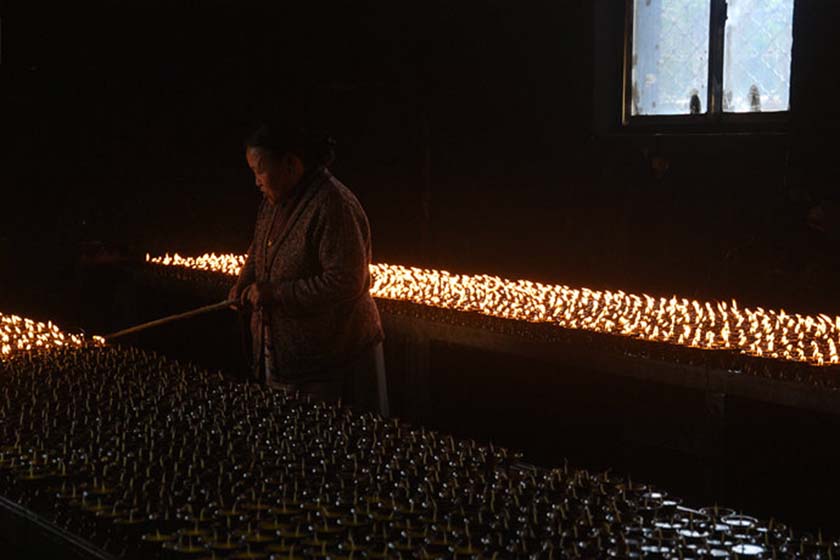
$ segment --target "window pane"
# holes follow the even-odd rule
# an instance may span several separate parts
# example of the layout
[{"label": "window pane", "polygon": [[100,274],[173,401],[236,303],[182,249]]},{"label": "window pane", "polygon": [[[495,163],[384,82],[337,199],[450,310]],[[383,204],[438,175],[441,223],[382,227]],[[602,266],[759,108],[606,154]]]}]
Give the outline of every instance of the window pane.
[{"label": "window pane", "polygon": [[789,84],[791,63],[793,0],[729,0],[724,49],[724,90],[723,107],[725,111],[734,112],[767,111],[785,111],[789,109]]},{"label": "window pane", "polygon": [[632,115],[652,115],[685,114],[693,112],[706,112],[708,63],[710,0],[634,0],[632,79]]}]

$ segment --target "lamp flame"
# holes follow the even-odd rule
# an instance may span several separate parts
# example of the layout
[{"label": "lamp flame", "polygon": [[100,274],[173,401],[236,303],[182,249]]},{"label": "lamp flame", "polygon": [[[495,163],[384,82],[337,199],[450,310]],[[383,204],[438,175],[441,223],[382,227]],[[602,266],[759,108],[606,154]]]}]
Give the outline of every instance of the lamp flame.
[{"label": "lamp flame", "polygon": [[[815,367],[840,364],[837,348],[840,343],[840,316],[792,314],[782,310],[740,307],[736,300],[705,302],[674,296],[668,298],[606,290],[594,290],[520,280],[508,280],[488,275],[460,275],[444,271],[385,264],[371,264],[370,269],[372,281],[371,294],[375,297],[481,314],[494,317],[534,323],[549,323],[560,328],[579,329],[695,348],[735,351],[747,355],[806,363]],[[246,255],[222,254],[206,254],[199,257],[182,257],[177,254],[158,257],[145,256],[148,263],[237,275],[246,261]]]},{"label": "lamp flame", "polygon": [[0,360],[10,357],[13,353],[60,347],[76,346],[81,347],[89,344],[104,345],[106,340],[99,336],[92,336],[89,340],[79,334],[69,334],[62,331],[52,322],[38,322],[28,318],[0,313]]}]

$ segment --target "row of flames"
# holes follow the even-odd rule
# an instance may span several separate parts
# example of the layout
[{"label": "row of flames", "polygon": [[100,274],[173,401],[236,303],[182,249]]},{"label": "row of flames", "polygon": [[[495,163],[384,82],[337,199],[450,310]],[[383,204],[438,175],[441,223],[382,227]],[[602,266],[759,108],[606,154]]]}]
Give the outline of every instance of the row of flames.
[{"label": "row of flames", "polygon": [[104,339],[94,335],[89,342],[83,335],[63,333],[53,322],[40,322],[14,315],[8,315],[0,313],[0,360],[16,352],[58,347],[75,346],[79,347],[88,344],[92,341],[95,344],[104,344]]},{"label": "row of flames", "polygon": [[[677,297],[666,298],[640,294],[543,284],[524,280],[512,281],[489,275],[467,276],[441,271],[384,264],[371,264],[372,296],[534,323],[549,323],[561,328],[580,329],[696,348],[736,351],[747,355],[801,362],[821,366],[840,363],[837,350],[840,345],[840,316],[791,314],[780,311],[741,307],[734,301],[704,302]],[[146,254],[146,262],[237,275],[247,259],[245,255],[209,254],[194,258],[184,258],[177,254],[153,258]]]}]

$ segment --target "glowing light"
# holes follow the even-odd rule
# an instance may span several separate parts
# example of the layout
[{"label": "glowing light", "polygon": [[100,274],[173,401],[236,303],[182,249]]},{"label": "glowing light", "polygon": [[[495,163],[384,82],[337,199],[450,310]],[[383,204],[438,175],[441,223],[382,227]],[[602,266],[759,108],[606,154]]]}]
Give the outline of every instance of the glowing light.
[{"label": "glowing light", "polygon": [[[840,316],[792,314],[782,310],[740,307],[737,301],[703,302],[675,296],[668,298],[639,294],[544,284],[523,280],[512,281],[489,275],[459,275],[444,271],[374,263],[370,268],[372,281],[371,294],[378,298],[391,299],[521,321],[552,324],[560,328],[580,329],[696,348],[733,351],[748,355],[808,363],[815,366],[826,366],[840,363],[837,348],[840,344]],[[169,254],[162,257],[146,257],[146,262],[237,275],[245,262],[246,255],[210,254],[191,259]]]},{"label": "glowing light", "polygon": [[164,257],[151,257],[147,252],[146,257],[147,262],[164,265],[179,266],[192,269],[216,272],[231,275],[238,275],[240,270],[245,263],[246,255],[222,254],[223,255],[207,254],[197,257],[183,257],[176,253],[171,256],[167,253]]},{"label": "glowing light", "polygon": [[38,322],[15,315],[8,315],[0,313],[0,359],[10,357],[13,353],[67,346],[83,346],[89,344],[104,345],[105,341],[102,337],[94,336],[88,340],[82,335],[65,333],[51,322]]}]

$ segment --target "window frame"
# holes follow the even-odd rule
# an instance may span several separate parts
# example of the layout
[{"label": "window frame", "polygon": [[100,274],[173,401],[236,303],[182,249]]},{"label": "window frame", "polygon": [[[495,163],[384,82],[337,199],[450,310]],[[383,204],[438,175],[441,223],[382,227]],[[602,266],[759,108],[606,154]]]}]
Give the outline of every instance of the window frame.
[{"label": "window frame", "polygon": [[[750,113],[734,113],[722,111],[725,27],[727,11],[727,0],[710,0],[709,53],[707,85],[706,112],[696,115],[685,114],[673,115],[632,115],[632,73],[634,10],[637,0],[625,0],[625,19],[621,119],[622,128],[644,130],[649,129],[666,130],[671,129],[683,132],[698,131],[782,131],[787,129],[794,107],[793,85],[794,67],[793,46],[791,54],[791,69],[789,82],[790,108],[785,111]],[[792,35],[795,27],[797,0],[793,0]]]}]

